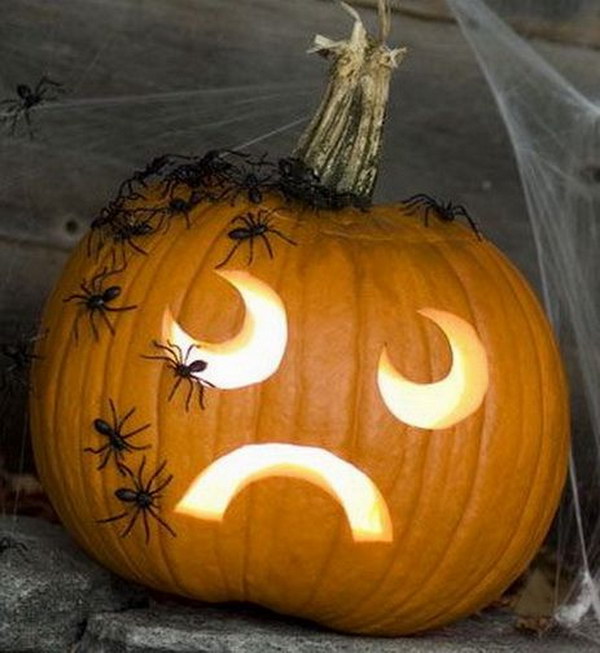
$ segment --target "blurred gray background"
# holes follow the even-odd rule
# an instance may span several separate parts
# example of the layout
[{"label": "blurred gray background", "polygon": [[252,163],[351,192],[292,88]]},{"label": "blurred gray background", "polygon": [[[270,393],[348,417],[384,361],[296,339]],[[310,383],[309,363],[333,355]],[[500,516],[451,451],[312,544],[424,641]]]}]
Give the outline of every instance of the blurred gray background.
[{"label": "blurred gray background", "polygon": [[[339,39],[347,35],[352,22],[335,2],[326,0],[5,0],[0,0],[0,100],[15,98],[17,84],[35,85],[43,74],[63,84],[66,92],[56,101],[33,109],[34,140],[21,123],[14,136],[5,128],[0,131],[0,343],[32,330],[47,294],[74,243],[81,238],[90,221],[115,192],[120,182],[155,156],[165,153],[200,153],[215,147],[236,147],[254,143],[251,149],[281,157],[289,153],[321,95],[328,64],[305,53],[317,32]],[[501,118],[475,58],[441,0],[406,0],[396,3],[390,44],[406,45],[410,53],[394,77],[377,199],[394,202],[419,192],[465,205],[488,237],[511,257],[534,285],[539,286],[535,251],[515,162]],[[591,98],[599,91],[600,51],[600,8],[583,0],[531,1],[489,0],[558,71]],[[21,443],[18,409],[4,419],[0,447],[8,453]],[[591,186],[600,184],[600,161],[590,161],[586,179]],[[374,0],[357,0],[367,22],[375,25]]]}]

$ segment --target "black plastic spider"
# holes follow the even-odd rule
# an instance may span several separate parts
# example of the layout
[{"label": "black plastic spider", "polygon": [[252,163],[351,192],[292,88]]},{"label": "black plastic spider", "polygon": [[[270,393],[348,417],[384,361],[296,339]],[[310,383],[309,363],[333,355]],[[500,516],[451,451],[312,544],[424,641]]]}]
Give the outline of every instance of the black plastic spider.
[{"label": "black plastic spider", "polygon": [[190,211],[201,201],[202,197],[197,194],[193,193],[187,201],[181,197],[172,197],[167,206],[155,209],[155,213],[160,215],[160,219],[158,224],[157,229],[161,228],[163,221],[166,221],[166,232],[173,218],[183,217],[187,228],[191,228],[191,223],[189,215]]},{"label": "black plastic spider", "polygon": [[424,220],[425,226],[428,226],[429,215],[432,214],[440,220],[448,222],[454,221],[458,217],[465,217],[474,232],[480,240],[484,239],[476,222],[469,214],[463,205],[455,205],[450,202],[444,203],[440,202],[432,197],[425,194],[416,194],[401,203],[407,208],[407,214],[411,215],[419,211],[424,211]]},{"label": "black plastic spider", "polygon": [[100,316],[108,328],[111,334],[115,333],[114,328],[105,312],[122,312],[136,309],[137,305],[118,307],[109,306],[109,304],[119,297],[122,291],[121,286],[113,285],[107,288],[103,287],[104,281],[109,277],[121,272],[123,268],[110,270],[104,268],[95,275],[89,283],[84,279],[80,286],[82,293],[76,293],[64,299],[63,302],[76,301],[82,308],[76,316],[73,328],[75,339],[78,340],[78,322],[82,315],[87,312],[94,337],[96,341],[100,338],[94,318],[96,314]]},{"label": "black plastic spider", "polygon": [[[128,211],[122,218],[110,223],[109,227],[110,233],[113,243],[121,248],[121,263],[124,267],[127,262],[127,247],[143,255],[147,255],[147,252],[137,243],[135,239],[155,233],[156,228],[151,221],[156,211],[154,208],[136,208]],[[146,217],[140,218],[137,215],[146,213]]]},{"label": "black plastic spider", "polygon": [[[148,521],[148,514],[152,517],[172,535],[176,538],[176,533],[158,514],[159,507],[158,500],[163,496],[159,493],[172,481],[173,476],[169,475],[166,480],[159,483],[158,479],[165,467],[167,461],[163,462],[149,478],[147,482],[143,482],[143,473],[146,462],[145,456],[136,475],[125,464],[120,464],[120,468],[123,474],[129,477],[133,487],[120,487],[114,493],[117,499],[127,506],[131,506],[121,513],[104,519],[97,520],[98,523],[109,523],[130,517],[129,523],[119,536],[124,538],[130,533],[141,513],[144,526],[146,545],[150,540],[150,531]],[[152,486],[157,483],[157,487]]]},{"label": "black plastic spider", "polygon": [[212,194],[215,188],[222,188],[229,180],[236,169],[234,165],[223,158],[223,154],[230,151],[222,150],[212,150],[200,158],[196,158],[186,163],[181,164],[164,176],[163,180],[164,184],[163,197],[168,196],[172,198],[179,187],[183,186],[193,191],[202,190],[207,199],[217,199]]},{"label": "black plastic spider", "polygon": [[247,265],[252,263],[254,255],[254,240],[259,237],[264,244],[271,259],[273,258],[273,251],[267,235],[272,234],[295,246],[297,243],[277,229],[272,227],[270,217],[274,210],[269,211],[265,209],[260,209],[257,214],[250,212],[237,216],[231,220],[230,224],[239,223],[243,225],[230,230],[227,235],[230,239],[234,241],[234,244],[224,260],[219,263],[216,268],[223,267],[231,259],[235,252],[245,241],[249,242]]},{"label": "black plastic spider", "polygon": [[0,343],[0,354],[4,360],[5,365],[2,365],[2,378],[0,387],[4,390],[13,385],[18,385],[25,389],[29,389],[29,384],[28,377],[31,364],[34,360],[43,358],[33,352],[33,348],[36,342],[46,336],[46,330],[44,333],[27,336],[23,336],[11,342]]},{"label": "black plastic spider", "polygon": [[262,202],[264,192],[271,190],[275,185],[273,182],[273,171],[264,172],[264,168],[273,169],[273,164],[266,160],[266,154],[260,158],[255,160],[248,159],[244,162],[244,166],[240,168],[235,167],[232,173],[229,177],[229,186],[225,193],[230,196],[231,202],[233,205],[240,195],[245,195],[250,202],[254,204],[258,204]]},{"label": "black plastic spider", "polygon": [[133,199],[143,197],[139,193],[135,191],[134,186],[141,186],[147,188],[146,181],[152,177],[158,176],[163,172],[165,168],[175,163],[175,161],[188,161],[192,160],[190,157],[176,154],[167,154],[156,157],[142,169],[135,170],[132,175],[121,184],[118,194],[118,198],[126,198]]},{"label": "black plastic spider", "polygon": [[43,76],[33,89],[27,85],[23,84],[17,85],[16,90],[17,98],[10,99],[6,99],[0,102],[0,107],[5,106],[6,108],[3,117],[5,121],[10,123],[10,134],[14,136],[19,120],[21,117],[25,120],[30,138],[33,139],[33,131],[30,113],[33,108],[40,105],[57,99],[57,96],[51,96],[47,95],[52,91],[56,93],[64,92],[61,84]]},{"label": "black plastic spider", "polygon": [[112,455],[120,471],[125,452],[126,453],[143,450],[150,448],[150,445],[141,446],[132,444],[127,441],[134,436],[150,427],[150,424],[146,424],[128,433],[123,433],[122,430],[127,420],[132,416],[135,411],[135,407],[130,410],[119,420],[113,400],[109,399],[112,418],[111,424],[100,418],[95,418],[92,424],[95,430],[102,436],[108,439],[107,443],[97,449],[88,447],[83,450],[101,456],[101,460],[97,469],[102,470],[108,463]]},{"label": "black plastic spider", "polygon": [[0,538],[0,556],[2,556],[6,551],[11,550],[15,551],[25,560],[27,560],[26,552],[28,551],[28,547],[22,542],[17,540],[10,536],[4,536]]},{"label": "black plastic spider", "polygon": [[359,208],[366,211],[370,206],[370,199],[360,197],[354,193],[346,192],[339,192],[322,184],[320,176],[300,159],[291,157],[278,160],[278,179],[275,185],[287,201],[295,200],[314,210],[328,210],[335,211],[350,207]]},{"label": "black plastic spider", "polygon": [[184,356],[181,347],[168,341],[166,346],[154,340],[153,345],[157,348],[166,353],[166,355],[151,356],[149,355],[142,355],[143,358],[154,360],[160,360],[166,362],[173,371],[176,380],[168,396],[168,401],[171,401],[182,381],[186,380],[188,384],[188,391],[185,403],[186,412],[188,410],[195,386],[197,387],[199,404],[201,409],[205,409],[204,398],[204,387],[215,387],[212,383],[197,376],[207,368],[207,362],[203,360],[197,359],[188,363],[192,350],[196,345],[190,345]]}]

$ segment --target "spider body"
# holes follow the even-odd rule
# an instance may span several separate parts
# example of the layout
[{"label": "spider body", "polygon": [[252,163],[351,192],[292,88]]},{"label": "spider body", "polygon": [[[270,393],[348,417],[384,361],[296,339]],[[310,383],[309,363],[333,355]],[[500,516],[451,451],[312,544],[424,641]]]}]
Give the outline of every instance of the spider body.
[{"label": "spider body", "polygon": [[129,518],[129,522],[119,536],[125,537],[131,532],[141,514],[144,527],[146,545],[150,540],[149,516],[155,519],[159,525],[165,528],[174,538],[177,534],[158,514],[159,506],[158,501],[161,497],[161,492],[172,480],[172,474],[160,483],[158,479],[166,465],[166,460],[154,471],[146,482],[142,479],[146,462],[145,456],[136,475],[125,464],[120,464],[120,471],[131,480],[132,487],[121,487],[114,491],[115,497],[128,508],[120,513],[107,518],[98,520],[98,523],[107,523]]},{"label": "spider body", "polygon": [[442,221],[451,222],[460,217],[464,217],[468,222],[472,229],[480,240],[484,239],[476,222],[469,214],[463,205],[456,205],[451,202],[443,203],[428,195],[424,194],[416,194],[401,203],[407,208],[407,213],[410,215],[422,210],[424,214],[424,223],[428,227],[429,216],[432,215]]},{"label": "spider body", "polygon": [[[152,225],[151,219],[156,212],[155,209],[140,208],[129,211],[124,215],[125,219],[115,221],[110,223],[109,227],[111,236],[113,243],[121,248],[121,253],[122,265],[125,265],[127,261],[127,248],[145,256],[147,253],[136,241],[136,239],[153,234],[157,229]],[[146,217],[140,219],[136,217],[138,213],[145,213],[150,214]]]},{"label": "spider body", "polygon": [[104,280],[121,271],[104,268],[92,278],[89,285],[85,279],[80,285],[81,293],[73,294],[63,300],[66,303],[75,301],[83,309],[78,312],[74,322],[73,331],[76,340],[78,340],[78,324],[82,314],[87,313],[94,338],[99,340],[99,332],[94,318],[99,315],[113,336],[115,332],[114,328],[107,316],[106,312],[121,312],[133,310],[138,307],[135,305],[116,307],[109,305],[121,295],[122,290],[120,286],[114,285],[104,288]]},{"label": "spider body", "polygon": [[257,214],[250,212],[236,216],[231,222],[232,224],[239,223],[242,225],[231,230],[226,235],[235,242],[224,260],[219,263],[216,268],[223,267],[233,256],[238,248],[245,242],[249,243],[247,264],[250,265],[254,257],[254,242],[258,237],[262,241],[271,259],[274,257],[272,247],[267,234],[272,234],[292,245],[297,245],[297,243],[277,229],[271,226],[270,215],[274,212],[260,209]]},{"label": "spider body", "polygon": [[166,154],[154,158],[145,168],[134,171],[132,175],[122,183],[119,189],[118,196],[120,198],[136,199],[143,197],[135,190],[135,186],[141,186],[147,188],[147,182],[151,177],[155,177],[160,175],[166,167],[172,164],[177,160],[184,160],[189,161],[190,157],[174,154]]},{"label": "spider body", "polygon": [[3,367],[2,372],[3,374],[1,387],[4,389],[16,383],[26,389],[29,389],[28,375],[31,364],[34,360],[43,358],[41,356],[34,354],[32,350],[34,343],[45,336],[47,334],[44,333],[27,337],[22,337],[12,342],[0,343],[0,355],[5,359],[6,363]]},{"label": "spider body", "polygon": [[301,160],[293,157],[279,159],[278,166],[279,177],[276,186],[287,201],[296,200],[308,205],[312,210],[330,210],[335,211],[342,210],[348,207],[355,207],[364,210],[368,209],[370,202],[357,196],[353,193],[348,192],[342,193],[331,189],[322,184],[319,176]]},{"label": "spider body", "polygon": [[199,405],[201,409],[205,409],[204,398],[204,387],[214,387],[214,385],[201,377],[200,374],[205,371],[208,365],[206,361],[199,359],[189,361],[194,345],[190,345],[184,356],[181,347],[168,341],[166,346],[154,340],[153,345],[157,348],[161,350],[161,354],[157,356],[143,355],[145,359],[165,361],[172,371],[176,380],[168,396],[168,401],[171,401],[177,390],[182,382],[186,381],[188,385],[188,390],[185,403],[186,412],[188,411],[195,387],[197,388]]},{"label": "spider body", "polygon": [[23,559],[27,559],[26,553],[28,550],[27,546],[24,543],[17,540],[10,536],[4,536],[0,538],[0,556],[4,554],[7,551],[12,550],[18,553]]},{"label": "spider body", "polygon": [[193,193],[188,201],[179,196],[171,198],[167,206],[156,210],[161,216],[158,226],[159,229],[164,219],[167,221],[167,230],[172,218],[182,217],[185,221],[187,228],[191,228],[189,213],[202,199],[195,193]]},{"label": "spider body", "polygon": [[83,450],[98,455],[102,458],[97,469],[100,470],[106,467],[111,457],[114,457],[115,461],[120,470],[125,453],[148,449],[150,445],[141,446],[132,444],[129,440],[134,436],[150,427],[150,424],[146,424],[127,433],[123,432],[124,425],[135,411],[135,407],[130,410],[120,420],[113,401],[109,399],[112,417],[112,423],[107,422],[101,418],[96,418],[93,422],[93,426],[97,433],[107,439],[106,444],[96,449],[89,447]]},{"label": "spider body", "polygon": [[52,91],[59,93],[63,91],[62,84],[54,81],[43,75],[34,88],[24,84],[19,84],[16,88],[16,98],[7,99],[0,102],[0,107],[5,106],[4,120],[10,124],[9,130],[12,136],[15,134],[19,121],[21,118],[25,121],[30,138],[33,139],[33,130],[30,113],[35,107],[47,102],[58,99],[56,95],[51,95]]}]

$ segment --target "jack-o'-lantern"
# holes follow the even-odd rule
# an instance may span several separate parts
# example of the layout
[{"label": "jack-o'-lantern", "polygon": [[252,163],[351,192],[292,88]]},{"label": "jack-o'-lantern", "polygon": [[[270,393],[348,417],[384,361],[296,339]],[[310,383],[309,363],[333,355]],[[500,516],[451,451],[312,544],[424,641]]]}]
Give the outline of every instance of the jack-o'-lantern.
[{"label": "jack-o'-lantern", "polygon": [[38,472],[63,522],[87,552],[121,575],[161,590],[208,601],[248,601],[347,631],[390,635],[414,632],[446,623],[490,603],[526,567],[549,527],[563,485],[568,451],[568,410],[562,368],[550,328],[533,293],[515,268],[474,227],[465,209],[418,196],[398,205],[367,206],[374,182],[389,75],[402,54],[369,37],[358,19],[350,41],[334,43],[320,36],[317,47],[335,59],[328,95],[292,157],[272,164],[237,152],[212,152],[202,157],[160,156],[121,185],[118,196],[95,218],[91,231],[71,257],[47,305],[34,370],[31,418]]}]

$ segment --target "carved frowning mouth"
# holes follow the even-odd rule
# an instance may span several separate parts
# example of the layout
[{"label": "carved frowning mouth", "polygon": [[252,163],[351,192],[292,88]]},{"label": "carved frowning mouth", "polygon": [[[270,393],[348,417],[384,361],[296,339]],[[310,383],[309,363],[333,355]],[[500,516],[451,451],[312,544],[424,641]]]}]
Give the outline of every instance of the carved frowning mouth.
[{"label": "carved frowning mouth", "polygon": [[353,538],[357,542],[391,542],[393,538],[392,525],[386,501],[372,480],[364,472],[323,448],[282,443],[266,443],[243,446],[217,459],[198,476],[176,507],[175,511],[202,519],[219,522],[224,519],[226,510],[235,496],[252,482],[274,476],[308,480],[324,490],[340,503],[345,513]]},{"label": "carved frowning mouth", "polygon": [[[244,445],[215,460],[198,475],[176,507],[176,511],[214,522],[222,521],[230,503],[241,490],[254,481],[276,476],[306,480],[323,489],[342,505],[355,542],[390,542],[393,538],[393,529],[386,501],[370,477],[354,465],[319,447],[274,442]],[[432,383],[416,383],[404,377],[394,366],[383,343],[373,381],[378,387],[382,402],[396,419],[417,428],[440,429],[451,427],[475,412],[482,403],[489,384],[487,353],[473,326],[455,314],[432,308],[422,308],[418,313],[436,324],[445,335],[452,355],[452,363],[446,377]],[[244,322],[239,332],[232,338],[220,343],[199,341],[185,331],[167,309],[163,321],[163,338],[183,352],[197,350],[202,362],[201,376],[195,378],[198,382],[225,391],[262,382],[276,372],[285,354],[288,336],[287,314],[284,302],[269,285],[245,271],[225,270],[216,272],[237,290],[245,306]]]}]

